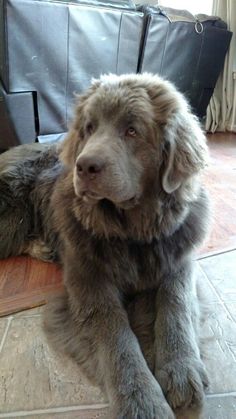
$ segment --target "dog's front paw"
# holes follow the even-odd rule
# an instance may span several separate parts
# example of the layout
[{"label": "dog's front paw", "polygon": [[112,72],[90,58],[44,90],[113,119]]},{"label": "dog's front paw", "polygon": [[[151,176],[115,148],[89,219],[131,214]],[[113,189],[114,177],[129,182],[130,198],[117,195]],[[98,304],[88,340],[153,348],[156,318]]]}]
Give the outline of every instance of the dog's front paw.
[{"label": "dog's front paw", "polygon": [[160,384],[168,402],[173,409],[179,409],[183,410],[188,408],[199,409],[203,405],[204,397],[204,390],[208,385],[208,380],[204,366],[200,359],[183,358],[182,360],[178,359],[174,360],[169,363],[165,364],[162,368],[155,371],[155,375],[159,383]]},{"label": "dog's front paw", "polygon": [[117,419],[174,419],[175,417],[170,407],[166,401],[162,393],[160,388],[156,382],[156,385],[151,386],[145,386],[145,384],[141,387],[134,386],[132,393],[126,397],[122,397],[119,401],[115,408],[114,418]]}]

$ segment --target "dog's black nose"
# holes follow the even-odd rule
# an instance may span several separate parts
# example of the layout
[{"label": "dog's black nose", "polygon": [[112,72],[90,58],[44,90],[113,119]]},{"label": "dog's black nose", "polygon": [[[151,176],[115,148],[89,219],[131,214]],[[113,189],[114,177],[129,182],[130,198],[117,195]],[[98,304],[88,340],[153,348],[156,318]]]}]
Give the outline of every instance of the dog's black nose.
[{"label": "dog's black nose", "polygon": [[82,177],[87,176],[93,178],[103,170],[105,164],[103,159],[100,157],[96,156],[87,156],[85,155],[78,158],[76,164],[78,176]]}]

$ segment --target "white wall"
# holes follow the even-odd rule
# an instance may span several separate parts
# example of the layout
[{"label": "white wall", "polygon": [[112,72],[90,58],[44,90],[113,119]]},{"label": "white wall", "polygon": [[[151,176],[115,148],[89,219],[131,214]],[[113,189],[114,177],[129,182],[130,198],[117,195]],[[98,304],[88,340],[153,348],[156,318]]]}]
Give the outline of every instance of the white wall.
[{"label": "white wall", "polygon": [[141,0],[140,3],[146,3],[154,5],[158,4],[161,5],[168,7],[172,7],[178,9],[185,9],[189,11],[193,14],[195,14],[202,13],[211,15],[212,13],[212,6],[213,0],[162,0],[156,1],[158,0],[149,0],[151,1],[145,0],[143,1]]}]

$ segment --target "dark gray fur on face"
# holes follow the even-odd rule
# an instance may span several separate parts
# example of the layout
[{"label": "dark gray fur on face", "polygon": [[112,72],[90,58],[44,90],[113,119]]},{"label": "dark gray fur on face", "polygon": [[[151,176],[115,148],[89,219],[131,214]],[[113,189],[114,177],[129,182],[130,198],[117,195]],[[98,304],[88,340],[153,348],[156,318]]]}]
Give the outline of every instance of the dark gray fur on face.
[{"label": "dark gray fur on face", "polygon": [[208,223],[208,202],[200,177],[207,155],[204,135],[182,96],[168,83],[156,76],[155,75],[101,76],[80,99],[74,123],[63,145],[47,147],[38,145],[18,147],[0,156],[0,258],[25,253],[45,259],[59,259],[63,265],[65,289],[64,295],[49,304],[45,313],[45,330],[52,345],[73,358],[91,381],[100,386],[107,394],[111,404],[113,417],[123,419],[171,419],[176,411],[189,409],[197,411],[202,406],[207,378],[200,355],[198,337],[199,310],[192,268],[193,251],[204,239]]}]

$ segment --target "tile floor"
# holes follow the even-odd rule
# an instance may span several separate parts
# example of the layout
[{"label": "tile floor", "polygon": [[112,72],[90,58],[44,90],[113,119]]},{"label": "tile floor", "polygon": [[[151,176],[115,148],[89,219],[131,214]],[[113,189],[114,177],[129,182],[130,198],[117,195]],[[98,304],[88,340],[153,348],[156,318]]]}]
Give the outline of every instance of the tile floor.
[{"label": "tile floor", "polygon": [[[89,385],[76,366],[70,361],[52,353],[47,344],[41,329],[41,322],[42,308],[37,308],[0,319],[0,418],[40,418],[44,419],[59,418],[68,419],[72,418],[85,419],[110,419],[109,410],[106,400],[98,389]],[[206,407],[203,415],[203,419],[236,419],[236,250],[205,258],[196,262],[196,270],[201,290],[207,304],[207,311],[201,333],[204,341],[206,363],[211,380],[211,386],[208,392]]]}]

